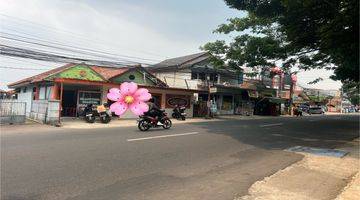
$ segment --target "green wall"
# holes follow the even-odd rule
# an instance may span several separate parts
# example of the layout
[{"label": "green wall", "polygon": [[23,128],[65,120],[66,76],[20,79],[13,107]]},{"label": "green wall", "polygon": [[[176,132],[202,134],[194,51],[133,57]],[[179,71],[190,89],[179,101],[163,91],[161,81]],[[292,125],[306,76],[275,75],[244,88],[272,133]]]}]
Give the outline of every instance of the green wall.
[{"label": "green wall", "polygon": [[66,78],[83,80],[96,81],[104,81],[102,77],[94,71],[88,67],[87,66],[77,65],[73,67],[53,76],[48,77],[51,78]]},{"label": "green wall", "polygon": [[[154,81],[153,81],[149,78],[147,76],[144,82],[143,73],[140,72],[136,70],[134,70],[125,73],[117,77],[113,78],[112,78],[111,82],[117,83],[128,82],[134,82],[138,84],[147,85],[151,85],[151,86],[155,85]],[[132,81],[129,77],[130,75],[134,75],[135,79],[133,80]]]}]

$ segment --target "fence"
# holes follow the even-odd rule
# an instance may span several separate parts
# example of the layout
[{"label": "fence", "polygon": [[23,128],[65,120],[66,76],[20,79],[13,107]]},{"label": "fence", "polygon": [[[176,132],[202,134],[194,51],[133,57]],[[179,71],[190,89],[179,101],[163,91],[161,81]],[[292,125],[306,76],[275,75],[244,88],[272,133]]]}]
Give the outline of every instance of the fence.
[{"label": "fence", "polygon": [[31,106],[31,110],[29,116],[31,119],[42,123],[46,123],[53,124],[58,122],[59,116],[59,101],[55,100],[34,100]]},{"label": "fence", "polygon": [[0,124],[18,124],[25,123],[26,117],[26,102],[23,102],[15,100],[0,100]]},{"label": "fence", "polygon": [[236,114],[248,116],[250,116],[254,114],[254,106],[252,102],[240,102],[240,103],[237,108],[236,106],[235,113]]}]

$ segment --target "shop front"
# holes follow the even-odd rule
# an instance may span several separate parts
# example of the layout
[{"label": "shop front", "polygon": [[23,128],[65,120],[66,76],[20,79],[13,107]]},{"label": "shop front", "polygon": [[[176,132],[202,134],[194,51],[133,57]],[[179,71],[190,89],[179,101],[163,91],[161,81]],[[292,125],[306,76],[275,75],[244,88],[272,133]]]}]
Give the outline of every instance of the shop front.
[{"label": "shop front", "polygon": [[[211,103],[216,105],[217,110],[216,115],[231,115],[235,114],[246,115],[252,115],[253,111],[253,104],[249,97],[249,90],[238,87],[230,86],[218,85],[210,88],[210,99]],[[198,104],[203,105],[203,110],[207,110],[206,104],[209,94],[203,91],[202,93],[199,93]],[[206,111],[201,113],[206,114]]]},{"label": "shop front", "polygon": [[[73,80],[61,79],[63,80],[55,80],[56,90],[58,89],[58,95],[60,96],[54,98],[59,98],[61,102],[61,117],[77,117],[81,116],[84,109],[86,105],[91,104],[95,106],[100,105],[104,103],[114,103],[109,101],[106,96],[110,88],[119,87],[119,84],[92,82]],[[154,99],[155,103],[162,109],[164,109],[167,113],[171,115],[173,108],[177,105],[185,106],[189,118],[193,116],[193,95],[195,91],[183,89],[173,88],[166,88],[154,86],[139,85],[140,88],[144,88],[148,89]],[[127,112],[120,118],[135,118],[138,117],[134,115],[130,112]]]}]

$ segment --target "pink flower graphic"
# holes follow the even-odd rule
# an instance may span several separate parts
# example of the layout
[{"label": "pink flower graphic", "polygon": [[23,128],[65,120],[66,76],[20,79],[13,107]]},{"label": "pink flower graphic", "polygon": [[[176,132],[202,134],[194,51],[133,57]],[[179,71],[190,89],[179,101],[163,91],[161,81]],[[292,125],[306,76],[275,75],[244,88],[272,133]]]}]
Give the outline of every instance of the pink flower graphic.
[{"label": "pink flower graphic", "polygon": [[147,112],[149,108],[147,104],[145,102],[149,100],[151,98],[151,94],[149,93],[147,89],[142,88],[138,88],[137,84],[133,82],[125,82],[120,85],[120,89],[118,88],[114,88],[110,89],[108,95],[107,93],[107,98],[113,101],[116,101],[110,107],[110,111],[115,112],[115,114],[119,116],[123,115],[126,111],[128,109],[130,109],[134,114],[139,116],[144,114],[144,112]]}]

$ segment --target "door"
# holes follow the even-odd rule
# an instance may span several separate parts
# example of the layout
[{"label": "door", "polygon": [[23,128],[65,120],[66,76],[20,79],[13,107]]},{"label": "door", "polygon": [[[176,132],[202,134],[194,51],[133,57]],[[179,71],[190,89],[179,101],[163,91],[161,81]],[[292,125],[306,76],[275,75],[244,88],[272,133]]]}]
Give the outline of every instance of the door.
[{"label": "door", "polygon": [[62,116],[67,116],[74,117],[76,116],[77,98],[77,91],[73,90],[65,90],[63,91],[62,104]]}]

